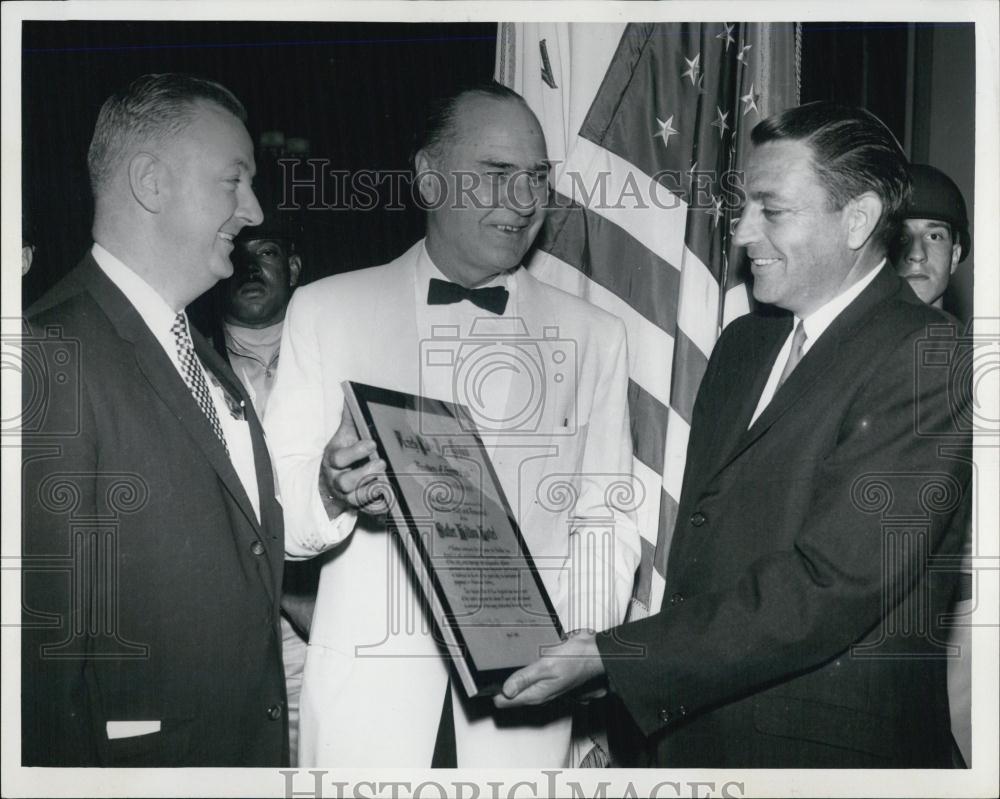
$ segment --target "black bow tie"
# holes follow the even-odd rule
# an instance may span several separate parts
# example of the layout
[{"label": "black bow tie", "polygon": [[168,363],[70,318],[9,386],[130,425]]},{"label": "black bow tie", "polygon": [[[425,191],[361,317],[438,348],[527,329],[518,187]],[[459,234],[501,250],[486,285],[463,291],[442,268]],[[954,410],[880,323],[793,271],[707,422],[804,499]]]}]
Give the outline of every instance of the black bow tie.
[{"label": "black bow tie", "polygon": [[509,294],[506,288],[498,286],[476,289],[470,289],[455,283],[432,278],[430,280],[427,301],[428,305],[440,305],[456,303],[466,299],[481,309],[502,316],[507,305]]}]

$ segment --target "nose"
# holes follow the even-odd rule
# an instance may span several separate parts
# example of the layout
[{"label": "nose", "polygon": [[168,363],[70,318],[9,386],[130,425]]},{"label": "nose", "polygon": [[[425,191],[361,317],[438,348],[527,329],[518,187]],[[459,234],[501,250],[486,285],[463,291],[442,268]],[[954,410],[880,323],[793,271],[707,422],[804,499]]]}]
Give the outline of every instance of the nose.
[{"label": "nose", "polygon": [[239,258],[241,271],[245,273],[248,279],[259,279],[262,274],[262,270],[256,259],[252,255],[244,254]]},{"label": "nose", "polygon": [[906,250],[906,255],[905,259],[907,263],[921,263],[926,260],[926,252],[922,238],[919,236],[913,236],[905,246]]},{"label": "nose", "polygon": [[746,247],[757,239],[758,219],[757,221],[758,212],[751,208],[749,205],[745,206],[734,231],[733,241],[737,246]]},{"label": "nose", "polygon": [[532,172],[521,172],[508,182],[507,187],[505,206],[523,217],[530,217],[542,206],[547,195],[548,184],[546,180],[537,178]]},{"label": "nose", "polygon": [[243,220],[245,226],[256,226],[261,224],[263,220],[263,213],[255,194],[248,184],[244,190],[242,188],[239,196],[240,202],[234,215]]}]

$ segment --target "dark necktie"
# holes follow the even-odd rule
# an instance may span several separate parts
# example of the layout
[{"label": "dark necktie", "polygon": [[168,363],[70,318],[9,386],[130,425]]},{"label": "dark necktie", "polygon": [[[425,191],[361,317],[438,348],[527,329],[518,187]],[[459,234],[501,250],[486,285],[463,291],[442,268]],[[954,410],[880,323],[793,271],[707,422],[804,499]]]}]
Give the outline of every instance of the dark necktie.
[{"label": "dark necktie", "polygon": [[427,300],[428,305],[440,305],[456,303],[467,300],[482,309],[497,315],[503,315],[510,295],[504,286],[495,286],[486,288],[472,289],[447,281],[431,278],[429,285]]},{"label": "dark necktie", "polygon": [[174,336],[179,360],[182,370],[183,379],[222,445],[229,455],[228,447],[225,438],[208,385],[194,350],[185,315],[182,311],[176,315],[171,331]]},{"label": "dark necktie", "polygon": [[803,356],[803,347],[807,337],[803,323],[801,320],[797,324],[793,336],[791,349],[778,383],[776,388],[780,388],[788,378]]}]

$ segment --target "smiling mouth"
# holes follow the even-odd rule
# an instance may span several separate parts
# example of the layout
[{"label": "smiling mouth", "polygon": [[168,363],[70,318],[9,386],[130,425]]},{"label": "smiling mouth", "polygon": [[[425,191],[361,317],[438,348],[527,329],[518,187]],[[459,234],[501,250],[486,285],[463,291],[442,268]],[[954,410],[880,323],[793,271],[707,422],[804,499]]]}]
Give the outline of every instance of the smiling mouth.
[{"label": "smiling mouth", "polygon": [[525,226],[501,225],[494,225],[493,227],[500,232],[508,235],[519,234],[525,229]]}]

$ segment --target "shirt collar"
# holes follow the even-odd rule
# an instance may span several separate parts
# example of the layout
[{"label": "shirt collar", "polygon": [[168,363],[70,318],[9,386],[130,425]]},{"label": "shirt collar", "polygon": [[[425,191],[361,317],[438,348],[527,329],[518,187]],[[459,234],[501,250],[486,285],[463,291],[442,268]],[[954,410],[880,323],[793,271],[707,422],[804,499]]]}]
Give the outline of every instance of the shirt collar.
[{"label": "shirt collar", "polygon": [[796,315],[793,320],[795,324],[802,322],[807,337],[803,349],[803,353],[807,351],[840,314],[851,304],[874,279],[885,264],[885,258],[875,268],[848,288],[803,319]]},{"label": "shirt collar", "polygon": [[96,242],[92,246],[92,254],[97,264],[106,275],[126,297],[155,336],[162,341],[172,341],[171,329],[177,314],[155,290],[134,271]]}]

